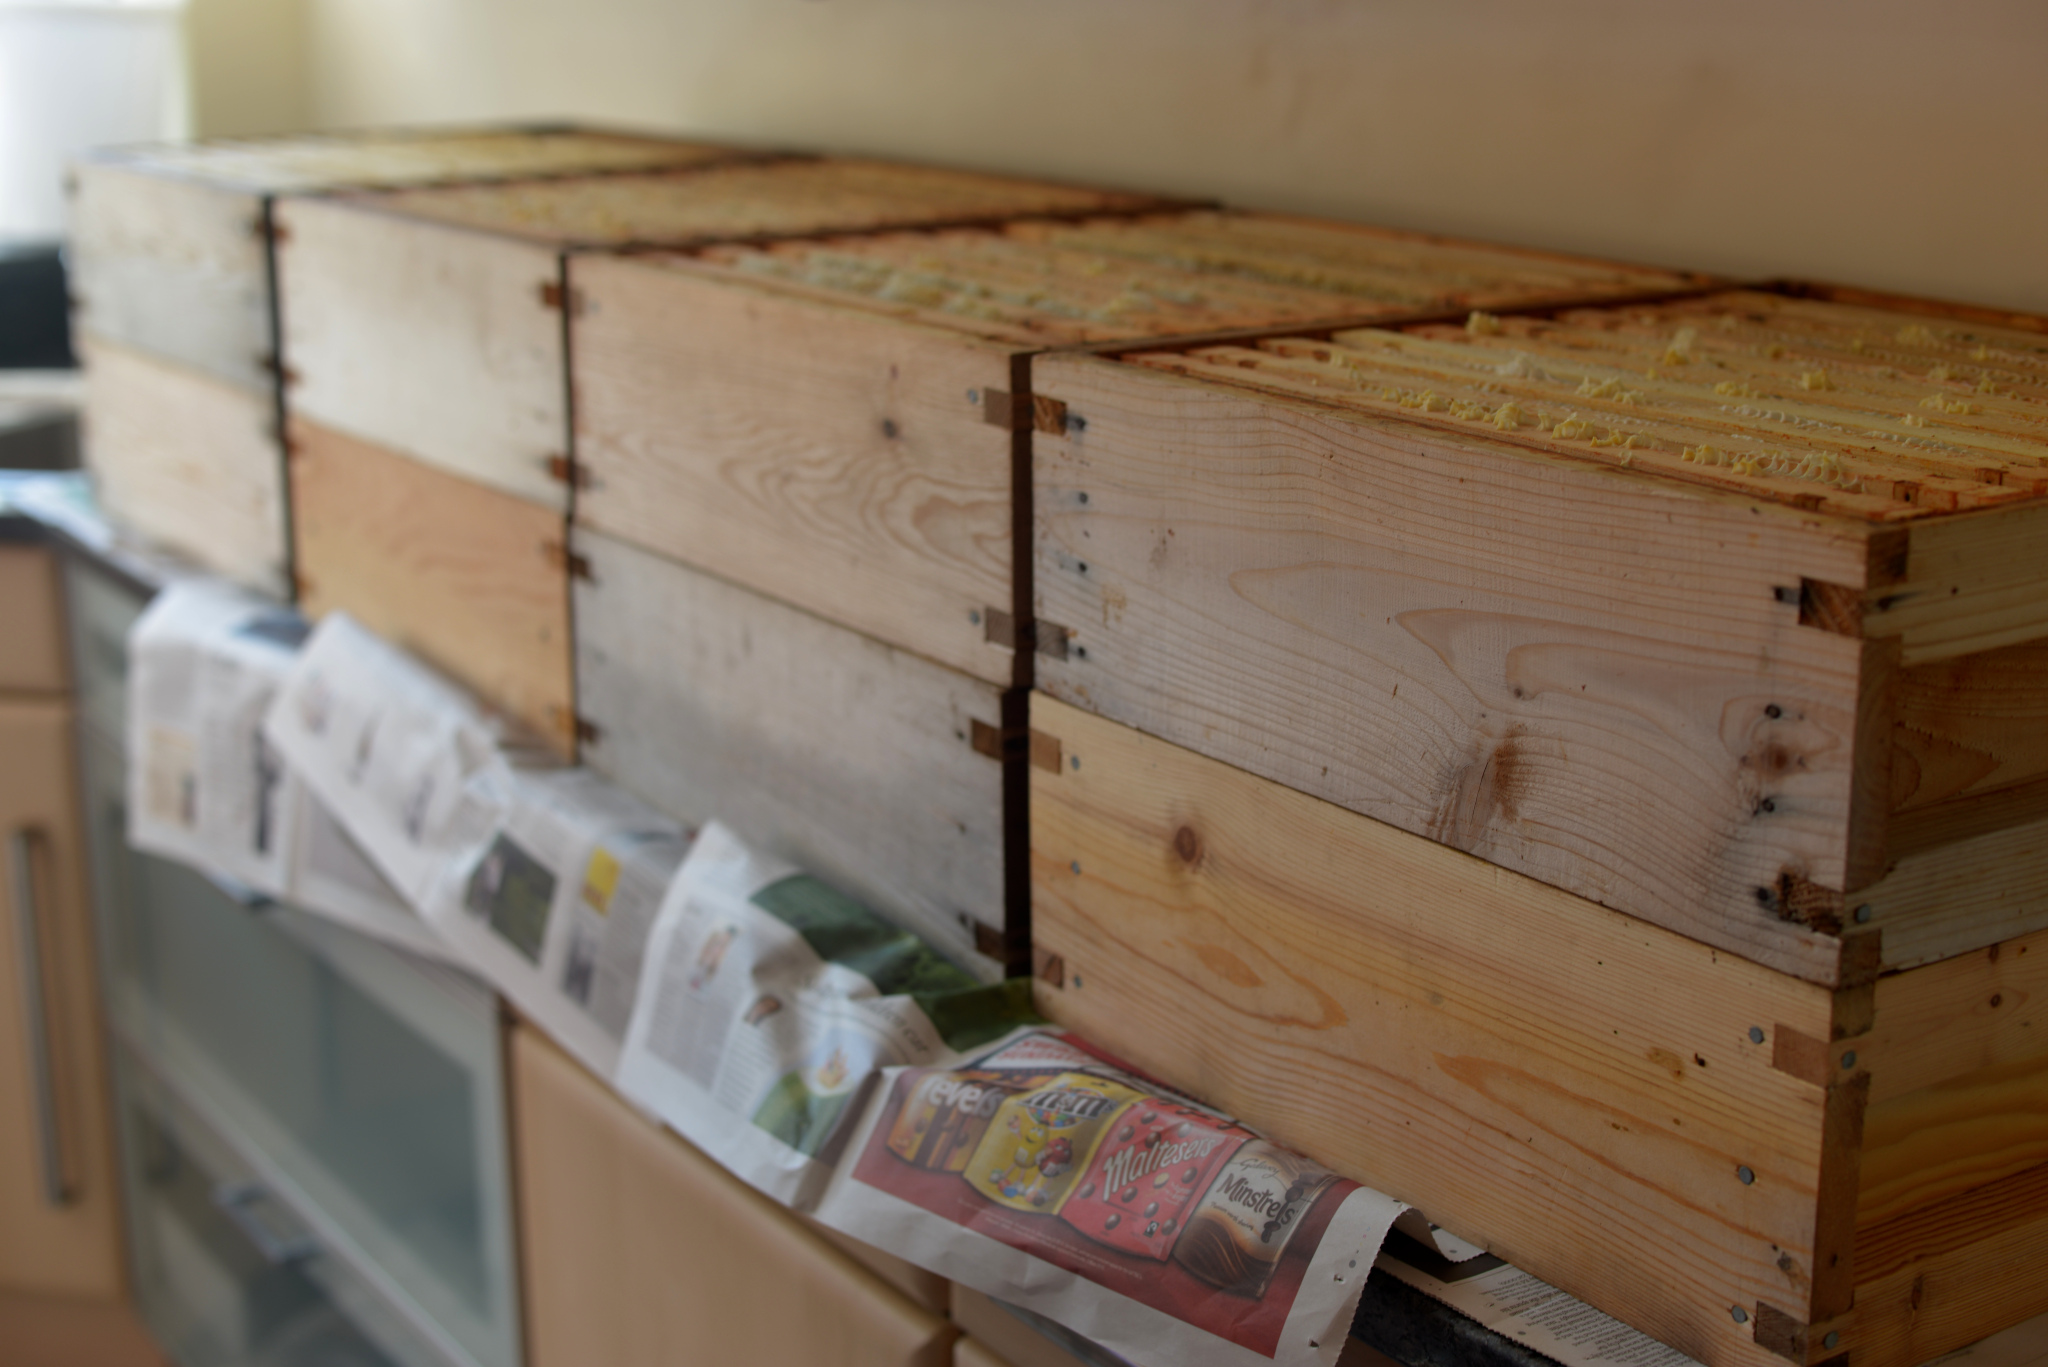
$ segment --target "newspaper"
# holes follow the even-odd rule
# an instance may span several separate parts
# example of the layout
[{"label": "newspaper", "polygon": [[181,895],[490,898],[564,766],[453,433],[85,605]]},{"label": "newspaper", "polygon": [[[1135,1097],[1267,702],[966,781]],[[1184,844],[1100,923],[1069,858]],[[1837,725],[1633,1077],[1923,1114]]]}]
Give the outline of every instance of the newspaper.
[{"label": "newspaper", "polygon": [[465,962],[394,889],[332,815],[298,783],[292,783],[299,800],[288,900],[298,907],[415,954],[465,966]]},{"label": "newspaper", "polygon": [[1234,1120],[1133,1072],[1068,1033],[1040,1027],[1017,1032],[992,1049],[942,1068],[893,1068],[818,1215],[822,1221],[998,1299],[1045,1316],[1139,1367],[1186,1363],[1330,1365],[1343,1349],[1371,1264],[1402,1205],[1263,1139]]},{"label": "newspaper", "polygon": [[1699,1367],[1694,1359],[1495,1257],[1437,1233],[1438,1246],[1449,1245],[1442,1256],[1418,1243],[1397,1239],[1377,1258],[1376,1267],[1486,1327],[1568,1367]]},{"label": "newspaper", "polygon": [[427,913],[428,921],[462,958],[599,1076],[612,1077],[640,985],[644,952],[665,892],[689,848],[691,834],[650,807],[583,768],[514,773],[498,822],[459,878],[446,881]]},{"label": "newspaper", "polygon": [[264,718],[263,734],[319,802],[331,813],[395,890],[416,910],[431,908],[441,884],[467,865],[489,837],[507,801],[513,763],[499,750],[497,733],[476,702],[339,611],[324,618],[295,662]]},{"label": "newspaper", "polygon": [[668,890],[649,941],[641,983],[618,1072],[619,1089],[755,1187],[803,1211],[815,1206],[865,1096],[883,1067],[946,1060],[1030,1019],[1028,983],[985,985],[910,935],[795,867],[758,855],[720,824],[707,825]]},{"label": "newspaper", "polygon": [[288,891],[295,822],[301,805],[295,784],[262,732],[263,719],[293,664],[306,630],[303,618],[264,599],[211,580],[173,582],[158,595],[133,628],[130,641],[128,814],[130,842],[137,848],[204,868],[258,893],[281,897]]}]

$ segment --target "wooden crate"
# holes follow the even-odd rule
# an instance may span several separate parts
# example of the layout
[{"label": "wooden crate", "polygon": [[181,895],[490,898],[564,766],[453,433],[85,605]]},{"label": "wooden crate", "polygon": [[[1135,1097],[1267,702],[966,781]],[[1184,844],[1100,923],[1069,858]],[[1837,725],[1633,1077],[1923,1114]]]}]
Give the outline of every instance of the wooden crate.
[{"label": "wooden crate", "polygon": [[119,344],[78,338],[87,389],[83,452],[101,506],[114,521],[220,575],[276,596],[288,592],[289,556],[284,490],[273,404],[263,396],[214,376]]},{"label": "wooden crate", "polygon": [[298,600],[311,618],[339,608],[464,684],[565,758],[576,749],[566,521],[561,514],[300,419],[291,429],[293,516],[297,534]]},{"label": "wooden crate", "polygon": [[1040,1007],[1048,1016],[1348,1174],[1419,1206],[1431,1219],[1714,1367],[1847,1359],[1857,1367],[1909,1367],[2048,1307],[2048,1035],[2038,1014],[2048,982],[2048,934],[2037,933],[1941,963],[1878,976],[1874,959],[1834,988],[1781,973],[1043,696],[1033,697],[1031,728],[1060,765],[1031,771],[1031,861]]},{"label": "wooden crate", "polygon": [[536,1367],[649,1367],[680,1362],[873,1364],[877,1367],[944,1367],[957,1333],[944,1317],[903,1297],[894,1287],[671,1134],[658,1129],[528,1027],[517,1027],[510,1042],[527,1360]]},{"label": "wooden crate", "polygon": [[563,304],[566,255],[582,250],[715,241],[1099,210],[1157,202],[1129,196],[877,162],[788,158],[772,162],[657,173],[562,178],[285,201],[275,211],[283,236],[278,255],[290,407],[298,414],[538,502],[566,509],[569,425]]},{"label": "wooden crate", "polygon": [[663,139],[590,131],[501,128],[389,131],[147,147],[97,155],[75,167],[70,263],[76,326],[89,369],[86,458],[106,508],[117,519],[220,573],[271,592],[286,591],[290,551],[280,453],[273,208],[277,195],[540,174],[684,165],[743,154]]},{"label": "wooden crate", "polygon": [[570,263],[579,521],[785,599],[990,682],[1028,684],[1031,655],[1011,648],[1030,623],[1029,564],[1015,565],[1013,528],[1028,524],[1028,492],[1018,484],[1035,427],[1060,431],[1059,409],[1032,406],[1024,359],[1051,347],[1395,316],[1553,298],[1598,298],[1683,285],[1671,274],[1265,215],[1185,211],[705,249],[694,256],[581,256]]},{"label": "wooden crate", "polygon": [[922,936],[960,964],[991,980],[1026,954],[1022,754],[1003,744],[1006,734],[1023,737],[1022,697],[603,535],[581,533],[574,593],[578,710],[585,722],[583,761],[690,826],[720,819],[754,845],[798,863]]},{"label": "wooden crate", "polygon": [[1848,983],[1872,952],[1890,969],[1931,962],[2048,926],[2048,503],[2048,433],[2037,425],[2048,361],[2040,335],[1956,318],[1743,293],[1617,308],[1125,356],[1034,359],[1034,398],[1066,406],[1065,430],[1035,443],[1035,569],[1042,689],[1071,703],[1823,986]]},{"label": "wooden crate", "polygon": [[268,392],[274,380],[276,347],[270,242],[271,207],[277,195],[322,193],[342,189],[683,165],[736,155],[729,150],[648,137],[578,129],[458,128],[395,130],[151,146],[97,154],[74,166],[69,271],[80,331],[204,371],[247,389]]}]

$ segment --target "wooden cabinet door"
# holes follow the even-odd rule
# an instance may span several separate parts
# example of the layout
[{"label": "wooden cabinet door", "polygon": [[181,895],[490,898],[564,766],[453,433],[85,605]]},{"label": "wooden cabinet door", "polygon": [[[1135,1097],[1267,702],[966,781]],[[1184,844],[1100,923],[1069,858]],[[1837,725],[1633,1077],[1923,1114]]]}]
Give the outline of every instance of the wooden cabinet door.
[{"label": "wooden cabinet door", "polygon": [[0,700],[0,1292],[114,1297],[123,1289],[113,1159],[75,783],[72,709],[58,700]]},{"label": "wooden cabinet door", "polygon": [[671,1133],[660,1130],[531,1029],[519,1027],[513,1041],[514,1108],[529,1367],[721,1367],[734,1363],[773,1363],[801,1367],[947,1367],[955,1334],[947,1320],[914,1303]]}]

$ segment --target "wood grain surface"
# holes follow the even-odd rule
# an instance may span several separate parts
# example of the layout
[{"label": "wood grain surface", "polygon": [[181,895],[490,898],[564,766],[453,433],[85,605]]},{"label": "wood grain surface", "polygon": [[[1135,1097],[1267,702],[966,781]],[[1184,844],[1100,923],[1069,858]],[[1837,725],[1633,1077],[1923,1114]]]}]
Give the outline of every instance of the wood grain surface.
[{"label": "wood grain surface", "polygon": [[1781,879],[1841,890],[1847,869],[1860,647],[1854,639],[1799,625],[1798,584],[1807,579],[1861,588],[1869,571],[1865,532],[1817,516],[1528,452],[1505,457],[1461,437],[1223,389],[1099,360],[1058,356],[1033,360],[1033,393],[1065,402],[1075,426],[1034,442],[1035,578],[1039,619],[1069,632],[1065,659],[1040,657],[1039,686],[1055,696],[1360,812],[1816,982],[1835,981],[1839,942],[1776,914]]},{"label": "wood grain surface", "polygon": [[690,825],[721,819],[750,843],[793,861],[894,918],[985,979],[1000,976],[1000,962],[976,953],[976,922],[1000,931],[1005,924],[1004,837],[1005,810],[1002,762],[974,749],[975,726],[1002,726],[1001,689],[604,535],[578,532],[576,545],[592,572],[574,588],[579,709],[596,730],[583,747],[584,762]]},{"label": "wood grain surface", "polygon": [[266,363],[274,346],[266,245],[261,234],[262,196],[250,190],[152,174],[116,164],[87,161],[78,166],[68,259],[69,287],[79,300],[73,327],[200,371],[245,389],[267,393],[276,378]]},{"label": "wood grain surface", "polygon": [[1775,1067],[1778,1035],[1829,1040],[1837,1011],[1834,994],[1038,695],[1032,726],[1059,739],[1066,766],[1032,772],[1033,933],[1040,956],[1059,956],[1059,983],[1041,982],[1041,1009],[1059,1022],[1336,1167],[1420,1207],[1434,1220],[1710,1364],[1769,1362],[1728,1306],[1807,1308],[1819,1267],[1816,1233],[1853,1209],[1854,1190],[1822,1172],[1823,1151],[1852,1137],[1828,1134],[1830,1073],[1807,1079]]},{"label": "wood grain surface", "polygon": [[567,529],[562,514],[301,419],[292,423],[293,485],[301,606],[312,617],[340,609],[446,672],[566,758],[575,752],[570,593],[563,544]]},{"label": "wood grain surface", "polygon": [[111,342],[79,338],[87,383],[83,453],[101,506],[111,519],[215,573],[276,596],[289,596],[283,460],[270,396]]},{"label": "wood grain surface", "polygon": [[997,684],[1011,680],[1012,651],[987,639],[986,610],[1012,610],[1011,434],[984,421],[981,390],[1009,386],[1009,346],[820,301],[806,300],[627,259],[591,257],[574,260],[570,273],[584,303],[574,329],[577,453],[589,481],[578,502],[578,521],[831,618],[879,639]]},{"label": "wood grain surface", "polygon": [[561,312],[544,303],[543,288],[560,283],[560,259],[546,248],[396,218],[333,200],[297,199],[280,202],[275,213],[284,235],[277,250],[289,408],[297,415],[561,512],[567,509],[567,486],[549,475],[549,458],[566,456],[568,438]]}]

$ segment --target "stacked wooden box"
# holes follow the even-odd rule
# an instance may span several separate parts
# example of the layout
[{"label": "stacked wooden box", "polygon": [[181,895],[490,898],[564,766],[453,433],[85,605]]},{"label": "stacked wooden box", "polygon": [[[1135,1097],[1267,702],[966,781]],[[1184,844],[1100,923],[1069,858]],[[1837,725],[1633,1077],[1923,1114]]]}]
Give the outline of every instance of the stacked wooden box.
[{"label": "stacked wooden box", "polygon": [[735,156],[731,151],[664,139],[568,129],[408,130],[141,148],[96,155],[74,169],[70,263],[77,329],[89,379],[87,456],[104,506],[135,529],[225,575],[280,594],[288,591],[291,554],[280,452],[274,206],[278,196],[369,185],[399,185],[687,165]]},{"label": "stacked wooden box", "polygon": [[2048,946],[2048,338],[2030,323],[1918,306],[1734,292],[1646,304],[1032,362],[1034,398],[1065,406],[1066,429],[1036,444],[1034,553],[1039,631],[1067,645],[1041,662],[1031,724],[1063,762],[1032,774],[1034,924],[1043,1009],[1119,1052],[1430,1213],[1431,1218],[1715,1367],[1783,1360],[1907,1367],[2048,1307],[2048,1034],[2036,1021]]}]

